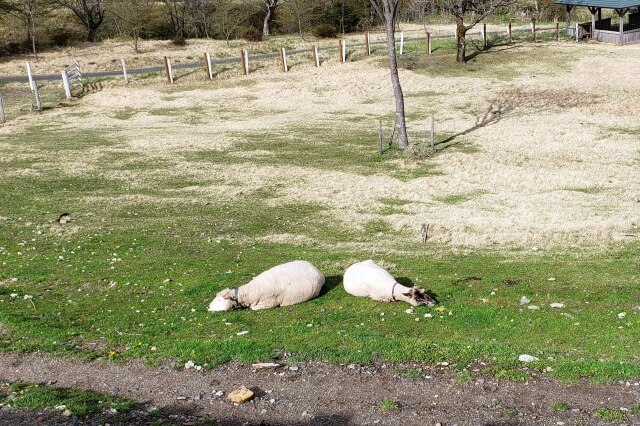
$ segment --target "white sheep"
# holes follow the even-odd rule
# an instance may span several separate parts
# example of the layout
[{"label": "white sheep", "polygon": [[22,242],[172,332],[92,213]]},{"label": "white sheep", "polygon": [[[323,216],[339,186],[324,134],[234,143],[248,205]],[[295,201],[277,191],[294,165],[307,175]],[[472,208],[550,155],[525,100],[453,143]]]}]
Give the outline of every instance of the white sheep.
[{"label": "white sheep", "polygon": [[437,302],[423,289],[415,286],[411,288],[399,284],[391,274],[371,260],[366,260],[352,265],[344,272],[343,284],[346,292],[352,295],[360,297],[369,297],[374,300],[383,302],[400,301],[404,301],[414,306],[423,305],[432,306]]},{"label": "white sheep", "polygon": [[276,266],[258,275],[248,283],[236,289],[225,289],[217,293],[216,297],[210,304],[208,310],[214,312],[227,311],[239,307],[248,307],[253,310],[292,305],[304,302],[318,296],[325,281],[324,275],[313,265],[306,261],[294,261]]}]

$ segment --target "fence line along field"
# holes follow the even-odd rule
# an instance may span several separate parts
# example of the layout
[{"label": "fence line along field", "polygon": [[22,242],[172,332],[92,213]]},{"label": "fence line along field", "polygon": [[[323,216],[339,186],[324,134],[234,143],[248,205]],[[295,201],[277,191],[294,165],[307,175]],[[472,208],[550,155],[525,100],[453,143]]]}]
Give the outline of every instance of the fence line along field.
[{"label": "fence line along field", "polygon": [[[553,42],[494,46],[459,68],[450,56],[408,52],[399,60],[413,147],[406,153],[393,148],[378,154],[378,122],[391,122],[394,109],[386,64],[381,55],[343,64],[334,61],[318,68],[309,61],[304,72],[281,73],[275,60],[270,72],[204,82],[204,71],[175,85],[106,83],[67,107],[19,117],[0,127],[0,283],[0,350],[36,350],[113,358],[143,357],[153,363],[171,357],[210,366],[230,360],[253,361],[291,354],[296,359],[310,358],[344,362],[399,361],[445,361],[461,369],[485,360],[495,374],[517,378],[529,375],[517,362],[519,353],[533,354],[541,361],[531,367],[571,379],[590,377],[602,380],[639,376],[638,350],[638,246],[640,207],[640,130],[635,109],[640,77],[628,71],[640,66],[638,47]],[[319,298],[298,306],[261,312],[229,312],[221,316],[205,312],[217,290],[239,286],[270,266],[299,258],[309,260],[327,274],[327,286]],[[437,308],[420,307],[406,314],[405,307],[349,298],[342,289],[340,275],[349,264],[372,257],[405,282],[428,288],[437,295]],[[420,143],[429,144],[432,113],[437,124],[436,155],[421,156]],[[519,302],[524,295],[541,309],[524,309]],[[428,224],[428,242],[423,244],[422,228]],[[65,212],[71,221],[56,221]]]}]

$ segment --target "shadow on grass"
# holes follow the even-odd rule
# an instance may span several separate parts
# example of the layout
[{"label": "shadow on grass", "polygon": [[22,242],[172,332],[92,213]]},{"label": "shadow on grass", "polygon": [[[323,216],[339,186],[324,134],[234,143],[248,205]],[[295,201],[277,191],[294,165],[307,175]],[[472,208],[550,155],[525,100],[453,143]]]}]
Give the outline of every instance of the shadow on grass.
[{"label": "shadow on grass", "polygon": [[333,276],[329,276],[325,277],[325,283],[321,290],[321,291],[318,297],[324,296],[324,295],[328,293],[336,287],[342,284],[343,276],[334,275]]}]

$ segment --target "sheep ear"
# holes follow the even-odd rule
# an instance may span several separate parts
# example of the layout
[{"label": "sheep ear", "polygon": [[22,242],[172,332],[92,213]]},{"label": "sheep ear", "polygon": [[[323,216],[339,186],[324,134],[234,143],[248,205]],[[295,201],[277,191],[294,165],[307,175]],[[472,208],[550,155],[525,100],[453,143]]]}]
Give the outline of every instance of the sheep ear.
[{"label": "sheep ear", "polygon": [[402,293],[403,295],[407,297],[412,297],[413,295],[411,290],[410,292],[406,293]]}]

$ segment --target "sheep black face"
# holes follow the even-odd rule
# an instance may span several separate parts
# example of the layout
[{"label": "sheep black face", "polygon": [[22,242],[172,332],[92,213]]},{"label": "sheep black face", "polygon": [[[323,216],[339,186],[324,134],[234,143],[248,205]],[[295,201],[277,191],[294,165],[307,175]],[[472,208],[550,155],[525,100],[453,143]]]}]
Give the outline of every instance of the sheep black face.
[{"label": "sheep black face", "polygon": [[231,310],[239,306],[238,302],[234,296],[234,292],[230,289],[225,289],[219,292],[218,292],[214,300],[210,304],[208,310],[210,312],[219,312]]},{"label": "sheep black face", "polygon": [[413,306],[418,306],[423,305],[429,307],[436,305],[436,300],[423,289],[416,286],[412,287],[408,293],[404,293],[405,296],[409,298],[408,302]]}]

